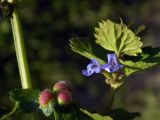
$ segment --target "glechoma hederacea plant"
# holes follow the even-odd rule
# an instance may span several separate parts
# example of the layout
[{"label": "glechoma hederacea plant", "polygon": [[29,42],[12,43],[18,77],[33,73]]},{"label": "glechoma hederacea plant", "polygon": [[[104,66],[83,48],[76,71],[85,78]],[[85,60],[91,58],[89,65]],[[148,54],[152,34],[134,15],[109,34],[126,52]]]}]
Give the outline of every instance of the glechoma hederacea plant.
[{"label": "glechoma hederacea plant", "polygon": [[[106,53],[103,55],[105,59],[98,57],[99,56],[92,51],[97,51],[90,44],[86,39],[80,38],[73,38],[70,42],[70,46],[73,51],[87,58],[91,61],[87,66],[86,69],[82,70],[82,74],[87,77],[89,77],[94,74],[103,74],[105,78],[105,83],[110,85],[110,91],[107,98],[107,104],[104,108],[104,114],[91,113],[86,110],[82,109],[78,106],[74,97],[73,92],[71,86],[68,82],[64,81],[59,81],[53,85],[52,90],[46,89],[42,91],[33,89],[32,84],[30,77],[23,39],[20,22],[16,8],[16,0],[0,0],[0,17],[6,16],[10,18],[13,34],[15,47],[19,69],[21,80],[22,85],[22,89],[15,89],[10,92],[10,98],[15,102],[15,106],[12,111],[2,116],[1,119],[2,120],[14,115],[15,112],[19,109],[26,113],[31,113],[37,110],[43,112],[47,117],[52,115],[54,120],[126,120],[133,119],[141,114],[137,113],[130,113],[122,109],[118,109],[112,110],[112,105],[116,91],[125,81],[128,76],[134,73],[154,66],[160,63],[160,48],[153,48],[149,46],[142,48],[143,44],[141,40],[137,35],[142,29],[134,32],[131,30],[121,21],[121,23],[116,23],[109,20],[104,20],[99,22],[99,26],[95,28],[95,34],[94,32],[95,39],[95,43],[106,50]],[[123,114],[124,115],[118,115]]]}]

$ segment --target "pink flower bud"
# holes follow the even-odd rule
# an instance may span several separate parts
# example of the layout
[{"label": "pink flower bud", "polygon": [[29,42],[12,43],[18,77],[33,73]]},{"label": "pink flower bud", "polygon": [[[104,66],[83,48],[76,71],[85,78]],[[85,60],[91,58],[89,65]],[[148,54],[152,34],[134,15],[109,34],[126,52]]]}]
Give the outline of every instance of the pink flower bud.
[{"label": "pink flower bud", "polygon": [[57,98],[59,105],[64,106],[65,106],[69,105],[72,101],[72,93],[69,91],[67,90],[63,90],[65,91],[61,91],[58,95]]},{"label": "pink flower bud", "polygon": [[40,94],[39,99],[40,107],[47,107],[50,101],[52,101],[54,97],[52,92],[48,89],[43,90]]},{"label": "pink flower bud", "polygon": [[71,87],[69,83],[65,81],[60,81],[56,83],[55,84],[53,87],[53,92],[60,92],[64,90],[66,90],[71,91]]}]

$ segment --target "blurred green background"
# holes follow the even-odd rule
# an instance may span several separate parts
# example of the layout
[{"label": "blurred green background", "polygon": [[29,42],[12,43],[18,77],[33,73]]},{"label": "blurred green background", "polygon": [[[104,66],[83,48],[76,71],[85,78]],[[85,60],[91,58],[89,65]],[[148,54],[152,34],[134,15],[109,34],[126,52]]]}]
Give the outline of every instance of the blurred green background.
[{"label": "blurred green background", "polygon": [[[66,80],[71,81],[75,90],[75,96],[82,107],[94,111],[101,112],[105,103],[104,96],[106,95],[108,88],[101,76],[94,76],[87,78],[81,75],[81,70],[84,69],[89,62],[89,60],[78,55],[70,50],[69,44],[69,40],[74,37],[86,37],[93,41],[94,39],[94,27],[98,26],[98,21],[109,19],[116,22],[120,22],[120,18],[127,24],[134,23],[130,28],[135,28],[142,24],[146,26],[146,30],[140,33],[139,36],[141,36],[144,43],[144,46],[149,45],[156,47],[160,46],[160,36],[159,32],[160,28],[160,4],[159,0],[65,0],[19,0],[18,9],[22,22],[25,42],[32,80],[33,80],[34,88],[44,89],[45,88],[52,88],[53,83],[59,80]],[[114,108],[124,108],[132,112],[141,112],[142,116],[135,120],[159,120],[160,116],[160,106],[159,102],[160,98],[160,67],[156,67],[156,68],[141,72],[137,74],[130,76],[125,83],[120,89],[115,97]],[[21,88],[21,86],[12,36],[10,22],[7,18],[0,22],[0,95],[1,93],[0,102],[0,106],[11,109],[13,104],[8,97],[8,92],[15,88]]]}]

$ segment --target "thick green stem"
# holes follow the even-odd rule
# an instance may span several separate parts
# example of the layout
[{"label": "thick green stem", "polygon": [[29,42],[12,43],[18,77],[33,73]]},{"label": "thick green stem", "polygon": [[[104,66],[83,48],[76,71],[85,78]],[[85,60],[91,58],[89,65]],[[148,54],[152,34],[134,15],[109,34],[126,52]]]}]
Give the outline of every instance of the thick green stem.
[{"label": "thick green stem", "polygon": [[10,17],[11,23],[13,34],[15,47],[17,58],[18,64],[20,75],[22,87],[22,88],[26,89],[24,88],[32,88],[32,85],[30,77],[28,65],[27,60],[25,49],[24,42],[23,38],[22,31],[19,18],[17,13],[16,8],[13,12],[13,16],[11,19]]},{"label": "thick green stem", "polygon": [[[24,89],[28,88],[32,88],[32,83],[30,77],[29,69],[27,61],[26,51],[25,50],[24,41],[22,33],[21,25],[20,20],[17,13],[16,9],[14,9],[13,13],[11,19],[10,17],[12,29],[14,41],[16,53],[18,64],[20,76],[22,87]],[[36,118],[35,114],[30,114],[30,119],[35,120],[39,119],[37,118]]]},{"label": "thick green stem", "polygon": [[105,113],[105,114],[109,114],[111,111],[113,103],[116,90],[115,88],[111,87],[111,88],[108,95],[106,108]]}]

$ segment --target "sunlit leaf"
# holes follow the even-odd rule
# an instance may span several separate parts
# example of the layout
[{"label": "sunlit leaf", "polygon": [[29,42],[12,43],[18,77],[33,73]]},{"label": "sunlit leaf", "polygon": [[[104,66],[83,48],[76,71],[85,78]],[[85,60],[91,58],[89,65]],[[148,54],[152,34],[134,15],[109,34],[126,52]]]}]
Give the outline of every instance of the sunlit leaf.
[{"label": "sunlit leaf", "polygon": [[160,48],[153,48],[148,46],[146,47],[145,47],[141,50],[143,50],[143,53],[135,57],[125,56],[124,59],[125,57],[125,61],[120,61],[121,63],[125,65],[125,71],[126,75],[129,75],[136,72],[152,67],[154,67],[156,65],[160,64]]},{"label": "sunlit leaf", "polygon": [[116,52],[119,56],[120,55],[124,54],[132,56],[136,56],[137,54],[142,52],[141,48],[142,44],[141,40],[140,42],[140,37],[135,36],[135,34],[129,29],[128,29],[126,25],[122,24],[118,24],[113,22],[109,20],[105,21],[103,21],[99,23],[99,27],[95,28],[95,32],[96,42],[98,44],[104,48],[108,50]]},{"label": "sunlit leaf", "polygon": [[70,42],[71,49],[75,52],[87,58],[91,59],[95,58],[96,59],[102,64],[106,63],[95,55],[94,54],[92,50],[92,48],[89,42],[85,39],[77,38],[73,38]]},{"label": "sunlit leaf", "polygon": [[121,61],[122,64],[125,65],[125,69],[124,67],[125,70],[125,74],[128,75],[129,75],[136,72],[149,68],[154,66],[158,63],[147,63],[143,61],[136,62],[130,61]]}]

